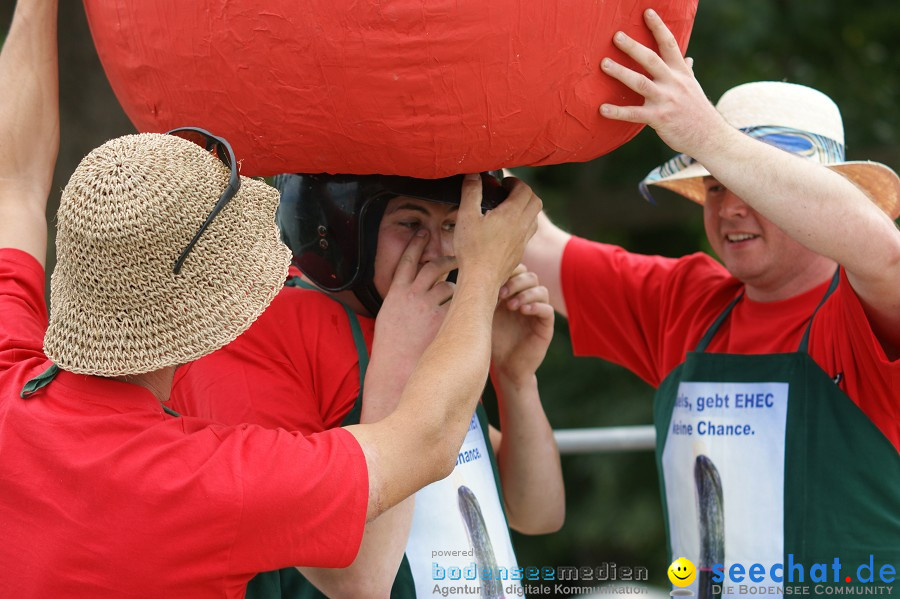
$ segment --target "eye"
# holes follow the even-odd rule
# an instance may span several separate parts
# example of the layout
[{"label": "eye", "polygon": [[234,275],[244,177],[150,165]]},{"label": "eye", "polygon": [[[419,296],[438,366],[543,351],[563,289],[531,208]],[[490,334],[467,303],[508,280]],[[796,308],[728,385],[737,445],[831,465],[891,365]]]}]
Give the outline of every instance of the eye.
[{"label": "eye", "polygon": [[442,225],[442,230],[446,232],[450,232],[452,233],[455,229],[455,222],[447,222]]},{"label": "eye", "polygon": [[412,229],[418,229],[420,226],[420,222],[417,220],[406,220],[404,221],[398,221],[398,225],[405,228]]},{"label": "eye", "polygon": [[706,194],[718,194],[724,192],[725,188],[722,184],[714,181],[706,183]]}]

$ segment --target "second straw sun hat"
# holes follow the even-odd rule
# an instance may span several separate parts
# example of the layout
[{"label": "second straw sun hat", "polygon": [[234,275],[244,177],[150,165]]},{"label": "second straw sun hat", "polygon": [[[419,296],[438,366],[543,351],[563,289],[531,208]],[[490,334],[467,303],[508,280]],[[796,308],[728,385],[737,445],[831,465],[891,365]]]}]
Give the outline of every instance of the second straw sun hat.
[{"label": "second straw sun hat", "polygon": [[[838,107],[827,95],[808,87],[784,82],[754,82],[737,86],[724,93],[715,107],[728,123],[750,136],[823,164],[841,174],[859,187],[885,212],[894,220],[900,215],[900,179],[892,169],[883,164],[865,161],[845,161],[844,134],[842,121]],[[705,199],[704,177],[710,174],[703,166],[684,154],[680,154],[652,171],[640,184],[641,193],[650,201],[649,185],[667,188],[702,205]]]},{"label": "second straw sun hat", "polygon": [[57,263],[51,279],[51,316],[44,343],[45,354],[64,371],[102,376],[138,374],[192,361],[225,345],[246,329],[266,308],[284,282],[291,253],[281,242],[275,220],[278,192],[264,183],[241,176],[239,190],[200,236],[176,275],[172,266],[209,215],[231,180],[230,169],[212,154],[192,142],[171,135],[141,134],[114,138],[84,157],[64,189],[57,217]]}]

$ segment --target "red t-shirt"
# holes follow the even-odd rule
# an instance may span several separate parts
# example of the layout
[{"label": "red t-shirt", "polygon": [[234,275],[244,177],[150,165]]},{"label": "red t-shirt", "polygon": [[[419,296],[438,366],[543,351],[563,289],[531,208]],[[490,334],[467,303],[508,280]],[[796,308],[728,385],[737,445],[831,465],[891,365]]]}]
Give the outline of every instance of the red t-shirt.
[{"label": "red t-shirt", "polygon": [[[295,430],[308,434],[338,427],[354,404],[359,392],[358,359],[347,314],[339,303],[319,291],[293,287],[283,287],[267,311],[244,334],[223,348],[178,370],[175,377],[171,402],[176,410],[229,424],[249,422]],[[374,319],[358,316],[367,347],[371,347],[374,330]]]},{"label": "red t-shirt", "polygon": [[15,597],[243,597],[248,580],[257,572],[295,565],[341,567],[353,562],[361,540],[369,494],[365,458],[356,440],[342,428],[307,437],[297,433],[246,425],[230,427],[195,418],[167,416],[156,397],[144,388],[104,378],[61,372],[52,383],[25,400],[18,396],[24,384],[51,365],[41,351],[46,322],[43,268],[30,256],[17,250],[0,250],[0,548],[3,596]]},{"label": "red t-shirt", "polygon": [[[694,349],[714,320],[741,291],[743,286],[722,265],[703,253],[676,259],[634,254],[617,247],[573,237],[565,248],[561,268],[561,283],[569,320],[573,349],[576,355],[596,356],[624,366],[655,387]],[[889,361],[873,332],[859,301],[842,271],[840,283],[816,315],[810,332],[809,355],[832,378],[840,376],[840,388],[857,404],[900,451],[900,360]],[[784,301],[764,303],[742,298],[710,342],[707,352],[754,354],[796,352],[810,318],[829,285],[824,285]]]}]

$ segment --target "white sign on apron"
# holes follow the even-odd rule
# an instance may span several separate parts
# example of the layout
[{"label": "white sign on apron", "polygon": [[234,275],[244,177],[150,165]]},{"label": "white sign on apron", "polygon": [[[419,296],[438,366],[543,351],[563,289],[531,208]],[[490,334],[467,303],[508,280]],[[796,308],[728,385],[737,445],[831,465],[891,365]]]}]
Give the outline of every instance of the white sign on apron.
[{"label": "white sign on apron", "polygon": [[[483,587],[482,568],[505,569],[507,579],[501,581],[503,591],[512,584],[518,590],[521,586],[520,581],[509,580],[513,570],[518,567],[500,500],[490,459],[490,448],[477,416],[473,415],[469,430],[461,447],[455,469],[447,478],[429,485],[416,493],[412,526],[406,552],[415,584],[417,597],[431,597],[435,585],[454,586]],[[481,563],[483,558],[492,553],[495,563]],[[454,575],[459,571],[459,579],[451,579],[451,567]],[[481,589],[470,596],[482,597]],[[479,510],[483,518],[483,530],[478,515]],[[445,574],[443,578],[435,577],[436,572]],[[503,596],[493,593],[483,596]],[[511,596],[522,596],[514,592]],[[469,578],[474,572],[474,580]]]},{"label": "white sign on apron", "polygon": [[[728,566],[733,563],[770,565],[783,562],[785,429],[788,397],[788,383],[739,383],[681,382],[666,437],[662,458],[673,559],[685,557],[693,561],[698,569],[713,565],[697,563],[703,546],[724,541],[724,554],[720,558],[724,564],[723,596],[739,596],[725,593],[729,586],[737,590],[738,585],[728,580]],[[724,530],[714,526],[706,532],[707,538],[701,539],[701,510],[706,510],[706,514],[715,513],[720,506],[711,506],[715,494],[709,492],[711,479],[716,490],[721,489]],[[755,583],[746,578],[740,584],[759,587],[772,586],[772,580]],[[698,579],[688,587],[697,594]],[[703,492],[697,490],[707,484]]]}]

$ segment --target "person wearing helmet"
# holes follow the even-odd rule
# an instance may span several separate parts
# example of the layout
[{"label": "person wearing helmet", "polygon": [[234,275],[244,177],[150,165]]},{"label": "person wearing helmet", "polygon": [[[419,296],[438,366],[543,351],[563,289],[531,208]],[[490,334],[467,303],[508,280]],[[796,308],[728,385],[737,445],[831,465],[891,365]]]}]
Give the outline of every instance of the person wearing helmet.
[{"label": "person wearing helmet", "polygon": [[[376,261],[388,262],[385,249],[378,253],[379,232],[388,203],[393,198],[407,198],[413,211],[427,212],[438,211],[451,215],[448,225],[451,229],[459,199],[461,176],[432,180],[398,176],[368,175],[285,174],[276,177],[275,184],[283,192],[278,221],[285,241],[294,253],[293,264],[320,289],[334,293],[350,290],[353,295],[341,294],[342,301],[358,302],[365,313],[371,316],[377,315],[384,294],[390,283],[391,268],[375,268]],[[508,193],[501,184],[502,172],[482,173],[482,209],[486,211],[500,204]],[[446,252],[432,255],[451,255],[450,235],[442,235],[440,239],[432,239],[432,249],[440,248]],[[404,205],[395,201],[394,209]]]},{"label": "person wearing helmet", "polygon": [[[290,279],[269,310],[241,339],[178,372],[172,399],[181,410],[229,423],[248,421],[313,433],[352,423],[377,421],[392,409],[372,398],[393,396],[407,381],[395,379],[389,388],[371,386],[365,370],[388,355],[378,348],[383,343],[414,358],[425,349],[414,333],[426,328],[428,341],[443,323],[455,286],[445,279],[456,266],[453,243],[463,175],[429,181],[395,175],[281,175],[275,180],[282,193],[277,222],[294,256]],[[520,266],[503,287],[493,321],[491,376],[500,401],[500,433],[488,424],[483,407],[477,406],[453,473],[369,524],[357,561],[347,570],[301,568],[301,572],[327,596],[430,596],[436,583],[446,585],[453,568],[459,568],[460,580],[495,590],[510,585],[522,589],[507,525],[527,534],[557,531],[564,517],[564,497],[558,452],[538,394],[535,372],[546,352],[553,328],[553,310],[535,276]],[[288,571],[260,576],[248,588],[248,597],[279,588],[281,596],[297,596],[307,582]],[[482,173],[482,211],[494,210],[521,181],[510,178],[501,183],[497,173]],[[417,260],[415,280],[398,280],[398,268],[410,242],[423,234],[429,240]],[[382,297],[400,283],[417,299],[403,313],[382,307]]]}]

